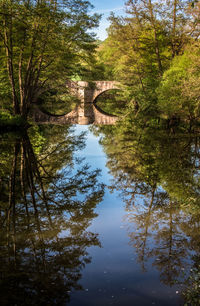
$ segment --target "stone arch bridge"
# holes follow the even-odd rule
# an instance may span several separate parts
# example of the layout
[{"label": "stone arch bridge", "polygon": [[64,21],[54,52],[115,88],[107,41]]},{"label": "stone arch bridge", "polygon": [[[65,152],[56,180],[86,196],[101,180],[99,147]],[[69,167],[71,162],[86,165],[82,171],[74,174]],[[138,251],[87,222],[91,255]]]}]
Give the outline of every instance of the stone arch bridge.
[{"label": "stone arch bridge", "polygon": [[74,110],[67,114],[63,115],[53,115],[46,112],[40,110],[38,106],[35,106],[32,112],[33,119],[39,123],[65,124],[92,124],[90,123],[99,124],[113,124],[117,121],[118,117],[107,113],[103,111],[96,105],[95,101],[98,96],[104,92],[113,89],[119,89],[119,83],[114,81],[95,81],[91,82],[81,81],[67,81],[67,87],[69,88],[69,92],[80,100],[81,104],[77,106]]},{"label": "stone arch bridge", "polygon": [[94,81],[90,82],[84,81],[76,81],[78,82],[71,81],[67,81],[67,86],[72,94],[73,94],[79,98],[81,102],[86,103],[93,103],[98,96],[104,92],[105,92],[112,89],[119,89],[119,83],[115,81]]}]

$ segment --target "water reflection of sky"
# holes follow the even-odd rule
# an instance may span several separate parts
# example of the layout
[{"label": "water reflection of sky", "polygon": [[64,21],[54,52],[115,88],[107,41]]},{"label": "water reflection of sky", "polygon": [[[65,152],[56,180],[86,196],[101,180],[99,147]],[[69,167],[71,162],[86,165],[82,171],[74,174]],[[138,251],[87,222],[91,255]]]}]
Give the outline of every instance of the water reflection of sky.
[{"label": "water reflection of sky", "polygon": [[76,125],[75,132],[76,135],[78,135],[83,131],[87,133],[86,136],[87,141],[86,142],[86,147],[82,150],[76,153],[77,157],[84,157],[86,161],[92,168],[96,169],[97,167],[102,169],[104,178],[104,180],[108,179],[109,177],[107,169],[105,167],[106,160],[106,156],[101,146],[98,144],[99,138],[93,135],[93,133],[88,130],[89,126],[81,125]]},{"label": "water reflection of sky", "polygon": [[[92,231],[98,233],[102,248],[92,246],[88,251],[92,259],[92,263],[86,266],[83,270],[83,276],[81,282],[85,290],[72,293],[70,305],[75,306],[87,306],[118,305],[123,306],[136,305],[179,305],[179,299],[178,290],[176,286],[170,288],[160,283],[160,272],[154,267],[152,267],[152,261],[150,258],[146,264],[147,272],[142,272],[141,267],[137,260],[137,254],[134,247],[130,245],[130,240],[125,221],[127,213],[125,210],[125,205],[117,192],[112,193],[107,189],[103,200],[96,209],[98,216],[93,222],[90,228]],[[98,142],[98,138],[88,131],[86,146],[81,152],[77,152],[77,156],[81,157],[85,157],[87,163],[93,168],[99,168],[103,171],[100,181],[109,185],[112,179],[106,166],[106,156]],[[88,126],[76,126],[75,134],[88,130]],[[134,232],[136,229],[135,223],[130,223],[129,227]]]}]

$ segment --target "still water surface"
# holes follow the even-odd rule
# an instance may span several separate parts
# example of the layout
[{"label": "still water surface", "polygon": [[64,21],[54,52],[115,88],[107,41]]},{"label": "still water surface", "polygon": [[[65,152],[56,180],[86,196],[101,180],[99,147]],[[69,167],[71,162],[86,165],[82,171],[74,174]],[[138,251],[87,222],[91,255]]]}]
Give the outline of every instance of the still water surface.
[{"label": "still water surface", "polygon": [[74,127],[41,126],[32,128],[22,135],[1,135],[1,166],[0,179],[1,197],[0,201],[1,209],[0,223],[1,229],[0,255],[1,259],[1,282],[0,291],[1,305],[60,305],[83,306],[118,305],[122,306],[143,305],[200,305],[199,297],[200,285],[199,267],[200,245],[199,229],[200,225],[199,194],[199,140],[186,138],[150,140],[134,134],[118,133],[115,127],[74,126]]}]

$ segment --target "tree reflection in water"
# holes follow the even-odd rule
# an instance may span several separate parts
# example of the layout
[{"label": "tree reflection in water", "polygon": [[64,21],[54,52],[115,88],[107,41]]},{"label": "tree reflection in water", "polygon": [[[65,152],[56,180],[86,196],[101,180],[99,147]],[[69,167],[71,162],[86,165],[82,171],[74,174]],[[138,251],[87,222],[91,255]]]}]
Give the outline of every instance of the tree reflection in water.
[{"label": "tree reflection in water", "polygon": [[[88,246],[100,245],[97,234],[88,231],[87,229],[92,219],[96,217],[94,209],[101,200],[104,192],[104,186],[97,184],[98,171],[90,171],[88,167],[84,165],[82,160],[74,160],[73,155],[74,150],[82,148],[84,144],[83,134],[78,137],[73,137],[66,128],[52,127],[50,135],[48,128],[43,127],[41,132],[35,131],[18,136],[11,140],[2,141],[0,180],[1,199],[0,204],[0,223],[1,231],[0,235],[1,277],[0,295],[1,305],[62,305],[70,300],[70,291],[73,289],[82,290],[78,282],[81,277],[81,271],[91,259],[87,252]],[[75,163],[79,164],[77,170],[74,169]]]},{"label": "tree reflection in water", "polygon": [[186,135],[170,135],[165,132],[157,131],[150,128],[141,129],[132,126],[126,119],[114,127],[91,128],[95,134],[101,134],[101,141],[108,158],[107,164],[113,177],[113,181],[110,188],[112,192],[118,189],[126,205],[127,214],[124,220],[130,240],[130,245],[135,248],[137,259],[144,272],[148,270],[150,262],[159,271],[161,282],[169,286],[176,284],[181,286],[185,302],[194,305],[199,305],[200,287],[200,176],[199,168],[200,160],[200,138]]}]

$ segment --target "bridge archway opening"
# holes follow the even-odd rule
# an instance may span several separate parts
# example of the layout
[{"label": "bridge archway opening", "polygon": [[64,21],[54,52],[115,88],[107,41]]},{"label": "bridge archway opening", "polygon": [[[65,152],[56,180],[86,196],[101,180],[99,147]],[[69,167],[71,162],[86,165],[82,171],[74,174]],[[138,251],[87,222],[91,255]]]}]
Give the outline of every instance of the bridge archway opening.
[{"label": "bridge archway opening", "polygon": [[77,98],[77,97],[69,95],[69,93],[65,93],[65,92],[61,94],[56,91],[52,91],[54,92],[49,91],[41,95],[37,102],[37,106],[41,112],[42,111],[44,114],[51,115],[57,117],[65,115],[75,110],[79,102]]},{"label": "bridge archway opening", "polygon": [[96,105],[98,104],[93,104],[94,110],[94,112],[95,110],[98,114],[103,115],[110,117],[116,117],[116,116],[110,113],[104,111],[100,108]]},{"label": "bridge archway opening", "polygon": [[117,116],[123,113],[123,110],[125,110],[125,102],[122,98],[122,94],[121,96],[122,91],[121,90],[116,88],[117,89],[109,89],[102,92],[98,95],[96,97],[93,102],[96,107],[97,105],[98,110],[108,114]]},{"label": "bridge archway opening", "polygon": [[44,114],[44,115],[51,116],[57,118],[62,117],[68,115],[76,110],[76,107],[74,108],[70,111],[68,111],[64,113],[57,114],[47,111],[46,109],[39,105],[37,105],[38,110]]},{"label": "bridge archway opening", "polygon": [[118,92],[121,92],[121,90],[117,88],[112,88],[114,89],[107,89],[99,93],[95,98],[93,102],[95,104],[97,103],[99,98],[103,95],[103,96],[108,95],[114,95]]}]

